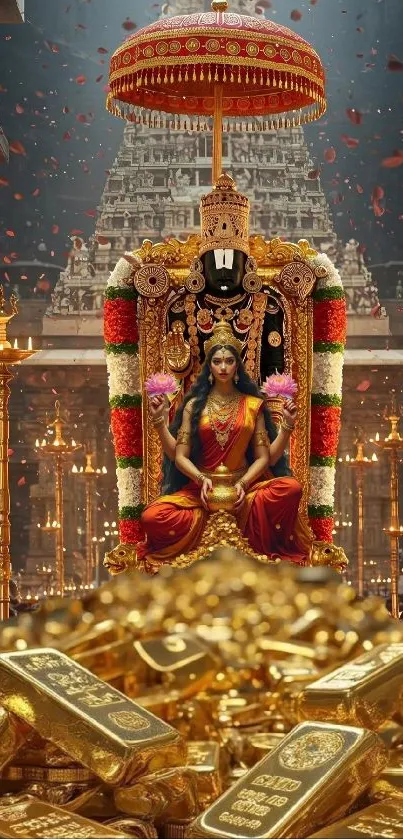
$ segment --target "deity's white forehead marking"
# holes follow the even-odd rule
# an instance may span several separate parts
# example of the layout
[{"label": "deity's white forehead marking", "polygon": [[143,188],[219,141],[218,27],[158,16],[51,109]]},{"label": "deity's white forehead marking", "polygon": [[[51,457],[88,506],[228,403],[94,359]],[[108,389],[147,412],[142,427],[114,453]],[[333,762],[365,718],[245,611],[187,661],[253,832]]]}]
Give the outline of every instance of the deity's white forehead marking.
[{"label": "deity's white forehead marking", "polygon": [[224,268],[230,269],[233,267],[234,255],[234,250],[228,249],[214,249],[215,264],[217,270]]}]

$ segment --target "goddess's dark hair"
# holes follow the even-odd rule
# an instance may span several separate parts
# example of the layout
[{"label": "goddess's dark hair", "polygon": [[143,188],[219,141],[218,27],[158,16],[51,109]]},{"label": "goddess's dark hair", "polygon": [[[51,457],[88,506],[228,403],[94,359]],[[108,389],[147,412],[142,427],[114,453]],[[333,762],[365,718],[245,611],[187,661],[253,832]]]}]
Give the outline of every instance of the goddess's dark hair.
[{"label": "goddess's dark hair", "polygon": [[[194,399],[191,421],[191,445],[189,457],[192,462],[198,466],[201,446],[199,432],[199,426],[200,418],[212,386],[209,381],[210,363],[217,348],[212,347],[205,361],[197,379],[186,395],[171,424],[169,429],[175,439],[182,424],[184,408],[190,400]],[[178,491],[190,480],[179,471],[175,463],[164,455],[163,464],[163,471],[162,494],[170,494]],[[241,393],[263,398],[257,386],[247,373],[239,355],[233,347],[229,345],[224,348],[231,352],[235,357],[237,364],[238,381],[236,385],[237,390]],[[287,458],[284,454],[275,465],[270,465],[270,470],[275,477],[289,476],[293,474],[289,467]],[[267,407],[264,404],[263,411],[266,429],[271,443],[277,437],[277,431]],[[253,449],[251,443],[246,453],[247,463],[253,462]]]}]

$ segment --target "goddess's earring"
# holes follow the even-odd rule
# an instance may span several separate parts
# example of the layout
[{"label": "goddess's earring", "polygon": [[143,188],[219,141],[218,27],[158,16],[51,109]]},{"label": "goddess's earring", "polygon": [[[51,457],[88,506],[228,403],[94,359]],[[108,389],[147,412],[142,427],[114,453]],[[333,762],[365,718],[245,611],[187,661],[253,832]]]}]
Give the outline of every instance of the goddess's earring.
[{"label": "goddess's earring", "polygon": [[262,286],[262,282],[261,278],[257,275],[257,264],[256,260],[252,257],[248,257],[245,268],[245,274],[242,283],[244,290],[252,294],[257,293],[261,290]]},{"label": "goddess's earring", "polygon": [[238,384],[239,380],[239,377],[238,372],[237,372],[234,377],[234,383],[237,384]]},{"label": "goddess's earring", "polygon": [[213,377],[211,371],[208,377],[208,380],[211,386],[213,383]]},{"label": "goddess's earring", "polygon": [[188,276],[185,281],[185,288],[191,293],[195,294],[200,292],[204,290],[205,286],[205,279],[203,273],[203,265],[200,259],[196,258],[191,262],[190,272]]}]

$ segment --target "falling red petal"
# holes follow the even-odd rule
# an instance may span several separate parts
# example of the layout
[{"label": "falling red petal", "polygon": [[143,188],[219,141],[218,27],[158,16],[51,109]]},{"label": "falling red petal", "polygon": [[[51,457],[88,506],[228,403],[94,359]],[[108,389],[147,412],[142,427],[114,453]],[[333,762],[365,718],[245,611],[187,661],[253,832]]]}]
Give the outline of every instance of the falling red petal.
[{"label": "falling red petal", "polygon": [[81,85],[85,84],[87,80],[85,75],[80,75],[78,76],[77,76],[75,80],[77,84]]},{"label": "falling red petal", "polygon": [[394,54],[391,54],[388,58],[387,69],[391,71],[402,71],[403,69],[403,62],[398,59]]},{"label": "falling red petal", "polygon": [[101,75],[96,78],[96,82],[98,83],[99,82],[104,78],[103,74]]},{"label": "falling red petal", "polygon": [[313,180],[318,178],[320,174],[320,170],[318,167],[317,169],[311,170],[308,173],[308,178]]},{"label": "falling red petal", "polygon": [[354,148],[358,146],[359,145],[359,141],[357,138],[353,138],[347,135],[343,134],[342,136],[341,134],[341,140],[345,143],[348,148]]},{"label": "falling red petal", "polygon": [[91,218],[95,218],[97,213],[96,210],[87,210],[83,212],[85,215],[91,217]]},{"label": "falling red petal", "polygon": [[38,197],[40,193],[40,189],[38,188],[36,188],[32,193],[33,197]]},{"label": "falling red petal", "polygon": [[384,189],[380,186],[376,185],[373,189],[372,194],[372,201],[377,201],[381,200],[384,196],[385,194]]},{"label": "falling red petal", "polygon": [[19,154],[25,156],[26,156],[26,152],[25,148],[21,142],[17,140],[13,141],[9,144],[10,151],[14,153],[15,154]]},{"label": "falling red petal", "polygon": [[108,49],[101,47],[99,47],[97,51],[98,51],[99,54],[106,54],[110,51]]},{"label": "falling red petal", "polygon": [[22,105],[18,104],[16,104],[15,109],[17,114],[22,114],[24,113],[24,109]]},{"label": "falling red petal", "polygon": [[346,113],[351,122],[355,125],[360,125],[362,122],[362,115],[358,110],[354,109],[348,109],[347,108]]},{"label": "falling red petal", "polygon": [[59,226],[59,225],[54,224],[52,227],[52,234],[58,234],[60,229]]},{"label": "falling red petal", "polygon": [[403,156],[399,155],[396,155],[389,157],[382,160],[381,165],[382,167],[387,168],[396,168],[403,164]]},{"label": "falling red petal", "polygon": [[25,485],[26,481],[26,479],[23,475],[17,482],[17,486],[21,486]]},{"label": "falling red petal", "polygon": [[299,10],[295,9],[291,11],[290,15],[290,19],[294,21],[298,21],[301,20],[302,16],[302,14]]},{"label": "falling red petal", "polygon": [[8,179],[1,177],[0,178],[0,186],[4,186],[3,187],[11,185]]},{"label": "falling red petal", "polygon": [[333,146],[324,151],[324,158],[327,162],[331,163],[335,161],[336,159],[336,151]]},{"label": "falling red petal", "polygon": [[360,392],[364,392],[368,390],[371,386],[371,382],[368,380],[363,380],[356,386],[356,390]]},{"label": "falling red petal", "polygon": [[13,197],[14,197],[15,200],[23,200],[24,196],[23,194],[19,193],[15,193]]},{"label": "falling red petal", "polygon": [[15,232],[12,230],[6,230],[6,234],[7,236],[13,238],[11,237],[15,237]]},{"label": "falling red petal", "polygon": [[122,24],[122,28],[129,32],[132,31],[137,28],[137,24],[132,21],[128,18],[126,18],[126,19]]}]

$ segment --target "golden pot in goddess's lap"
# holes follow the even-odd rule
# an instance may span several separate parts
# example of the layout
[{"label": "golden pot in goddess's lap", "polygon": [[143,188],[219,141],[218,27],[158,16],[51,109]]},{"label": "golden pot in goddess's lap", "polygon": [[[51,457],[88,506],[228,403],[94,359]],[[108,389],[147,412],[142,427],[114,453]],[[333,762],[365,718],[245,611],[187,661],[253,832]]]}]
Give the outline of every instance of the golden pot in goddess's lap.
[{"label": "golden pot in goddess's lap", "polygon": [[208,494],[207,504],[210,512],[227,511],[232,511],[237,498],[237,492],[234,485],[240,480],[245,471],[232,472],[223,464],[217,467],[216,472],[204,472],[205,475],[212,480],[213,488]]}]

